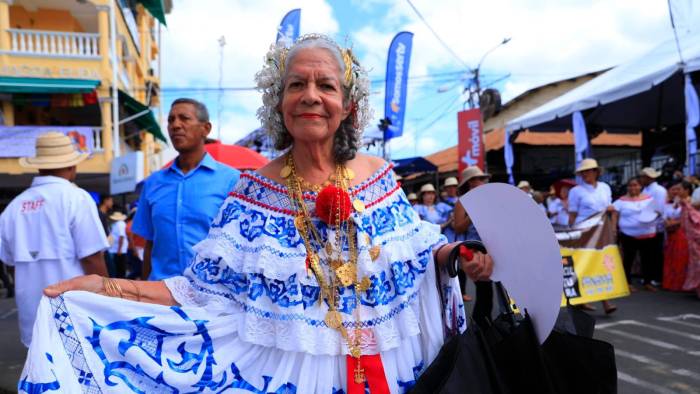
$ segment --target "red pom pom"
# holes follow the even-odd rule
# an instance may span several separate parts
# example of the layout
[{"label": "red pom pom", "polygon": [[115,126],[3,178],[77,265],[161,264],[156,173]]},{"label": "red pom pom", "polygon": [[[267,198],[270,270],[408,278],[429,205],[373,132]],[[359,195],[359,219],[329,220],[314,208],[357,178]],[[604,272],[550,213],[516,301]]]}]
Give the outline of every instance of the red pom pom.
[{"label": "red pom pom", "polygon": [[[316,214],[321,220],[330,225],[339,225],[337,218],[342,223],[348,219],[352,210],[350,196],[345,190],[330,185],[323,188],[318,195],[316,201]],[[340,208],[338,213],[339,206]]]}]

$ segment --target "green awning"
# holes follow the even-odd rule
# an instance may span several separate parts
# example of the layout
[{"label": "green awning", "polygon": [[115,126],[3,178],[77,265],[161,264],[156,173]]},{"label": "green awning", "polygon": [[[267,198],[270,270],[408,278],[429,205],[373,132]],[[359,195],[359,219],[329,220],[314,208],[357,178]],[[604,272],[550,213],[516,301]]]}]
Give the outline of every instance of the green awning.
[{"label": "green awning", "polygon": [[89,93],[95,90],[101,81],[98,80],[74,79],[33,78],[1,76],[0,79],[0,93]]},{"label": "green awning", "polygon": [[149,12],[155,18],[162,24],[167,27],[164,10],[163,0],[138,0],[138,2],[142,4]]},{"label": "green awning", "polygon": [[144,113],[132,120],[134,122],[145,131],[151,133],[155,138],[167,143],[167,140],[164,136],[152,111],[148,107],[121,90],[119,90],[119,95],[118,99],[120,104],[130,116]]}]

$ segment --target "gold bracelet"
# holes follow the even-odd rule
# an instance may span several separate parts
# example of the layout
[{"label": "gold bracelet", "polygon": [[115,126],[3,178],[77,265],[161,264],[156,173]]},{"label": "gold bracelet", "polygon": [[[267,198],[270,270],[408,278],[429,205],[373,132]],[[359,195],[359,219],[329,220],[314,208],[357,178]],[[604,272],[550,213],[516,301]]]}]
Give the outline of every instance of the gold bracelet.
[{"label": "gold bracelet", "polygon": [[122,289],[117,280],[109,278],[103,277],[103,285],[105,289],[105,293],[109,296],[114,297],[119,296],[119,298],[124,298]]},{"label": "gold bracelet", "polygon": [[135,281],[131,280],[128,280],[128,282],[132,284],[134,287],[136,291],[136,297],[137,297],[136,301],[139,302],[140,302],[141,298],[140,291]]}]

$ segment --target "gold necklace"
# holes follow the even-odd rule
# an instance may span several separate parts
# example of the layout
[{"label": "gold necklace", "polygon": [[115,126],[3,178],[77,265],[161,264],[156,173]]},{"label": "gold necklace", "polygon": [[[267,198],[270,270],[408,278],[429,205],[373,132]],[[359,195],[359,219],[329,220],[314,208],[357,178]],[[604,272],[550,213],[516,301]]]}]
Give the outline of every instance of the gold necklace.
[{"label": "gold necklace", "polygon": [[[329,240],[325,243],[326,265],[329,269],[327,275],[321,263],[319,252],[324,246],[324,242],[309,213],[303,195],[303,180],[296,172],[295,164],[291,152],[287,154],[286,163],[280,174],[287,182],[289,197],[297,212],[294,223],[304,243],[307,253],[307,274],[310,267],[321,289],[319,303],[325,298],[329,308],[323,320],[329,328],[337,330],[346,342],[351,355],[356,361],[354,380],[358,384],[367,380],[360,364],[361,348],[361,337],[359,309],[361,292],[366,291],[371,285],[368,277],[359,278],[357,267],[357,248],[356,231],[351,219],[341,220],[341,190],[347,193],[348,187],[348,180],[354,177],[352,171],[339,164],[336,165],[335,174],[328,178],[334,181],[338,194],[329,211],[335,214],[335,225],[328,225],[335,230],[335,245]],[[353,313],[355,321],[353,338],[349,337],[347,330],[343,324],[342,317],[337,308],[340,287],[348,287],[354,285],[356,301]],[[359,200],[355,200],[352,205],[358,211],[364,211],[364,206]],[[344,261],[342,253],[345,240],[348,245],[348,260]],[[312,238],[318,246],[318,251],[313,248]]]}]

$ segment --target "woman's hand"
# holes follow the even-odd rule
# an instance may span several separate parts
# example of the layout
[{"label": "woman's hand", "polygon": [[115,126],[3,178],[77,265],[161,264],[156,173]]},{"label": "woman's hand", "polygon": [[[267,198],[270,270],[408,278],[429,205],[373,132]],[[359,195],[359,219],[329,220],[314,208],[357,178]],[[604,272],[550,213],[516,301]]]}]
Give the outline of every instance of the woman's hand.
[{"label": "woman's hand", "polygon": [[[470,253],[465,246],[460,246],[460,264],[463,270],[472,280],[477,281],[489,280],[493,272],[493,261],[490,255],[477,252]],[[471,260],[469,254],[473,254]]]},{"label": "woman's hand", "polygon": [[99,294],[105,294],[105,291],[102,277],[98,275],[86,275],[77,277],[48,286],[44,290],[44,295],[53,298],[58,296],[68,291],[79,290],[87,291]]}]

